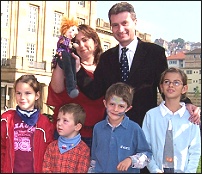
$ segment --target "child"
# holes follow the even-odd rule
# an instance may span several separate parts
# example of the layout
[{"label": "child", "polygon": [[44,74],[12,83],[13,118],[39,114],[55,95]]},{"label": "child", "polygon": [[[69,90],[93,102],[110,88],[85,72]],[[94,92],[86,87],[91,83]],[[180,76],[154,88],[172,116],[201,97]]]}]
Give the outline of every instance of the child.
[{"label": "child", "polygon": [[[64,17],[63,16],[60,30],[61,34],[57,43],[56,55],[55,56],[52,61],[52,68],[55,68],[57,63],[60,67],[60,68],[64,70],[64,74],[66,79],[66,87],[68,95],[72,98],[73,98],[77,97],[79,92],[77,88],[76,90],[76,69],[75,60],[71,55],[70,53],[73,51],[73,46],[75,47],[79,46],[75,43],[73,43],[72,44],[71,39],[75,37],[76,34],[78,34],[78,30],[77,27],[78,23],[76,20],[72,19],[68,19],[67,17]],[[62,57],[62,58],[59,57],[63,56]]]},{"label": "child", "polygon": [[53,125],[48,118],[40,113],[39,107],[40,89],[40,85],[34,75],[23,75],[15,81],[14,86],[15,96],[17,105],[15,111],[14,109],[5,111],[1,116],[1,173],[38,173],[42,172],[42,164],[45,151],[48,144],[54,140],[53,135]]},{"label": "child", "polygon": [[[187,82],[187,77],[185,73],[181,70],[176,68],[169,68],[162,73],[160,82],[160,86],[162,94],[164,101],[158,106],[154,108],[149,110],[146,114],[144,119],[142,128],[144,132],[153,154],[152,158],[150,162],[147,166],[148,170],[152,173],[196,173],[197,168],[199,160],[201,153],[201,143],[200,130],[199,126],[192,123],[188,120],[190,115],[183,102],[180,102],[180,99],[187,96],[185,96],[188,89]],[[168,122],[170,123],[169,128],[173,137],[170,141],[174,143],[170,146],[169,151],[173,150],[174,156],[166,156],[166,158],[163,158],[164,154],[163,155],[166,134]],[[171,168],[166,166],[171,165]]]},{"label": "child", "polygon": [[79,132],[83,125],[85,120],[86,115],[84,109],[79,105],[74,103],[70,103],[61,107],[59,110],[56,127],[59,134],[59,138],[50,144],[47,149],[44,157],[43,170],[44,173],[87,173],[90,162],[90,150],[88,146],[81,140],[81,136]]},{"label": "child", "polygon": [[94,128],[93,132],[93,136],[91,162],[91,166],[88,172],[91,173],[116,173],[120,172],[135,173],[139,173],[141,168],[145,167],[151,156],[151,150],[150,150],[144,134],[142,130],[138,124],[132,121],[126,116],[126,112],[132,108],[131,103],[132,105],[133,96],[134,92],[133,88],[124,83],[119,82],[110,86],[107,91],[105,97],[103,101],[107,111],[107,115],[106,119],[97,123]]}]

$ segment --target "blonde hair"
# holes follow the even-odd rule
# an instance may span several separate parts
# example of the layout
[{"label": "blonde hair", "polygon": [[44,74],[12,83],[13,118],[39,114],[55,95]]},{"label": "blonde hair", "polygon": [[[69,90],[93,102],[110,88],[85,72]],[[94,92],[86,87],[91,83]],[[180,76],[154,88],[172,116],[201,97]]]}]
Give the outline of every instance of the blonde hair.
[{"label": "blonde hair", "polygon": [[64,35],[69,28],[73,26],[78,26],[78,21],[73,18],[70,19],[66,17],[63,17],[61,23],[61,28],[60,29],[61,35]]}]

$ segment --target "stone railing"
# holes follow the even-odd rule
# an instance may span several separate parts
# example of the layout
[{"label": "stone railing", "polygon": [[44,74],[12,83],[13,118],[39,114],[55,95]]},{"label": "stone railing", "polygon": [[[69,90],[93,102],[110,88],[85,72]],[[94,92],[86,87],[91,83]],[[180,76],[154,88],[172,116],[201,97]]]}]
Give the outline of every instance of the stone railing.
[{"label": "stone railing", "polygon": [[20,57],[16,56],[12,56],[12,58],[11,59],[7,59],[5,58],[1,59],[1,67],[19,69],[27,70],[31,68],[37,69],[44,70],[47,72],[51,72],[51,62],[41,61],[43,62],[29,61],[28,62],[27,58]]}]

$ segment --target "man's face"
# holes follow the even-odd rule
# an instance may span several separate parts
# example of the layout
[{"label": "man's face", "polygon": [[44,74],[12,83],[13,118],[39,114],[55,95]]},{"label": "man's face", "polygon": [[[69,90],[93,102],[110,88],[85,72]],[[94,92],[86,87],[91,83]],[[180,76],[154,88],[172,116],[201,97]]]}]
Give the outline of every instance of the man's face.
[{"label": "man's face", "polygon": [[110,19],[111,23],[112,31],[114,36],[117,41],[124,47],[131,43],[135,36],[136,19],[134,20],[132,20],[131,15],[129,12],[122,12],[116,15],[111,15]]}]

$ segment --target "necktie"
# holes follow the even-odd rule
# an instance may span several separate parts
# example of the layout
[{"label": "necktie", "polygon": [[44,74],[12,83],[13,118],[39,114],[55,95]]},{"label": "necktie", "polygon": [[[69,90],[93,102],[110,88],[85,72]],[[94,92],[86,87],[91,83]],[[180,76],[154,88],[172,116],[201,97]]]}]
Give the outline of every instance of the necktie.
[{"label": "necktie", "polygon": [[119,69],[121,69],[122,77],[122,82],[125,82],[127,79],[129,75],[129,68],[128,61],[126,53],[128,50],[128,48],[122,48],[121,51],[122,49],[121,57],[121,61],[120,59],[121,64],[121,68]]},{"label": "necktie", "polygon": [[[168,123],[168,128],[166,134],[164,149],[163,158],[163,167],[165,168],[169,168],[173,169],[174,167],[174,156],[173,141],[172,127],[172,123],[170,119]],[[170,171],[169,171],[169,173],[174,173]],[[168,173],[166,172],[164,171],[164,173]]]}]

